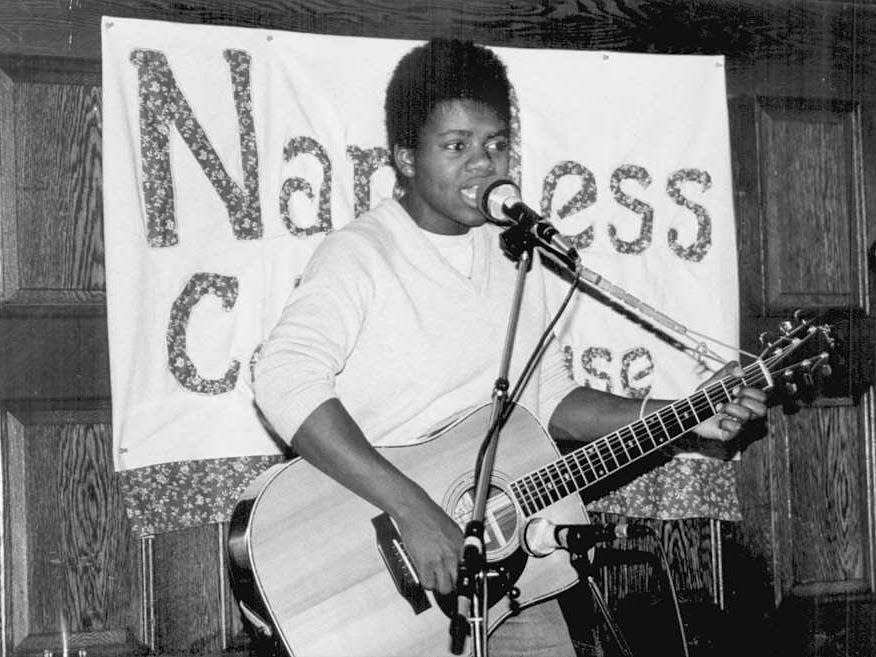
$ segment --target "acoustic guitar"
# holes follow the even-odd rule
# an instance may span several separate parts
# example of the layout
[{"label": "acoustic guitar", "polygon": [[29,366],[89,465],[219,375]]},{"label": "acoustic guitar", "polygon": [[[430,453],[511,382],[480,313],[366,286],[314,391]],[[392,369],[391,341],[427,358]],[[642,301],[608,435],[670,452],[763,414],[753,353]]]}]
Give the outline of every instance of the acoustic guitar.
[{"label": "acoustic guitar", "polygon": [[[401,657],[450,655],[449,599],[422,588],[392,519],[300,458],[271,467],[254,480],[234,509],[228,543],[229,564],[233,588],[242,612],[255,629],[292,657]],[[532,518],[545,518],[557,524],[580,524],[588,521],[580,496],[619,471],[663,448],[715,414],[718,405],[729,401],[737,384],[766,389],[800,371],[808,375],[822,368],[828,356],[826,351],[804,359],[798,355],[816,336],[829,337],[829,328],[803,322],[790,328],[738,377],[723,378],[626,426],[561,456],[548,434],[526,408],[514,407],[500,436],[484,524],[489,570],[489,630],[494,628],[519,605],[526,606],[564,590],[578,582],[567,553],[557,551],[540,558],[531,557],[521,548],[521,533]],[[473,502],[475,457],[490,423],[491,407],[487,404],[456,419],[438,433],[409,446],[381,448],[380,453],[428,492],[462,528],[469,522]]]}]

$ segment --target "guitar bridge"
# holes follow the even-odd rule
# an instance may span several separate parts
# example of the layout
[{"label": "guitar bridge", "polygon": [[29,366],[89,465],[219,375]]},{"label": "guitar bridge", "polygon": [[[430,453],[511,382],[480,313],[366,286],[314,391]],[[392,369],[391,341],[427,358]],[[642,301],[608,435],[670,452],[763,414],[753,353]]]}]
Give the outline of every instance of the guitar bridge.
[{"label": "guitar bridge", "polygon": [[431,604],[422,587],[392,519],[387,513],[372,518],[372,523],[375,528],[378,552],[391,576],[398,592],[411,606],[415,614],[419,614],[430,608]]}]

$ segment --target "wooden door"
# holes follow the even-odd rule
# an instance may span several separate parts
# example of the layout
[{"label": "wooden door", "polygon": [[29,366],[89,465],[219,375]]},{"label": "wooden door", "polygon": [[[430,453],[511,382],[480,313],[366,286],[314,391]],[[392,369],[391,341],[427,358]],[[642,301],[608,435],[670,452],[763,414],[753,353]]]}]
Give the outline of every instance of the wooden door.
[{"label": "wooden door", "polygon": [[[731,106],[742,300],[743,344],[754,345],[757,333],[772,329],[796,309],[814,315],[825,312],[837,322],[838,360],[821,398],[813,402],[774,407],[768,416],[766,437],[748,447],[743,460],[739,489],[743,507],[742,548],[759,561],[778,609],[808,608],[807,617],[789,620],[794,625],[820,623],[812,614],[813,606],[855,600],[864,605],[874,592],[873,489],[873,332],[869,315],[873,295],[866,249],[873,238],[873,221],[865,193],[876,178],[873,157],[864,153],[873,149],[872,110],[868,102],[760,97],[737,99]],[[850,636],[866,626],[833,628],[844,635],[832,638],[849,646]]]}]

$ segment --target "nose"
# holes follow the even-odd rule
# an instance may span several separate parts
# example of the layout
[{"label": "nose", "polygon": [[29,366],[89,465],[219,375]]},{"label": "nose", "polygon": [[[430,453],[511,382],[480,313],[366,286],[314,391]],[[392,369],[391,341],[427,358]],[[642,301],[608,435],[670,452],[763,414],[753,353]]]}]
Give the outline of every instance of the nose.
[{"label": "nose", "polygon": [[480,147],[473,149],[470,157],[467,163],[468,168],[473,171],[483,170],[489,173],[495,171],[496,167],[495,156],[485,145]]}]

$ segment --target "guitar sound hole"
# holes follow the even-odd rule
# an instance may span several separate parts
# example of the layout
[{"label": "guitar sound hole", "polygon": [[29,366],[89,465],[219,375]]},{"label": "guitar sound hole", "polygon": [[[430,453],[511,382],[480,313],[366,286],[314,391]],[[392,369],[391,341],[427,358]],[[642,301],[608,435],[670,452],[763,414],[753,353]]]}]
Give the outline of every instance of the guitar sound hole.
[{"label": "guitar sound hole", "polygon": [[[517,510],[510,496],[500,486],[491,485],[484,516],[484,543],[489,561],[506,558],[518,547],[518,521]],[[450,514],[463,531],[472,516],[475,490],[469,486],[451,498]]]},{"label": "guitar sound hole", "polygon": [[[513,607],[516,602],[516,598],[520,592],[513,588],[525,568],[528,557],[522,549],[518,549],[511,552],[510,556],[498,562],[490,560],[488,569],[487,592],[487,603],[489,608],[493,608],[503,599],[508,596],[507,604]],[[434,598],[439,609],[450,619],[457,611],[455,604],[457,600],[455,594],[444,595],[435,593]],[[515,595],[508,595],[514,590]]]}]

